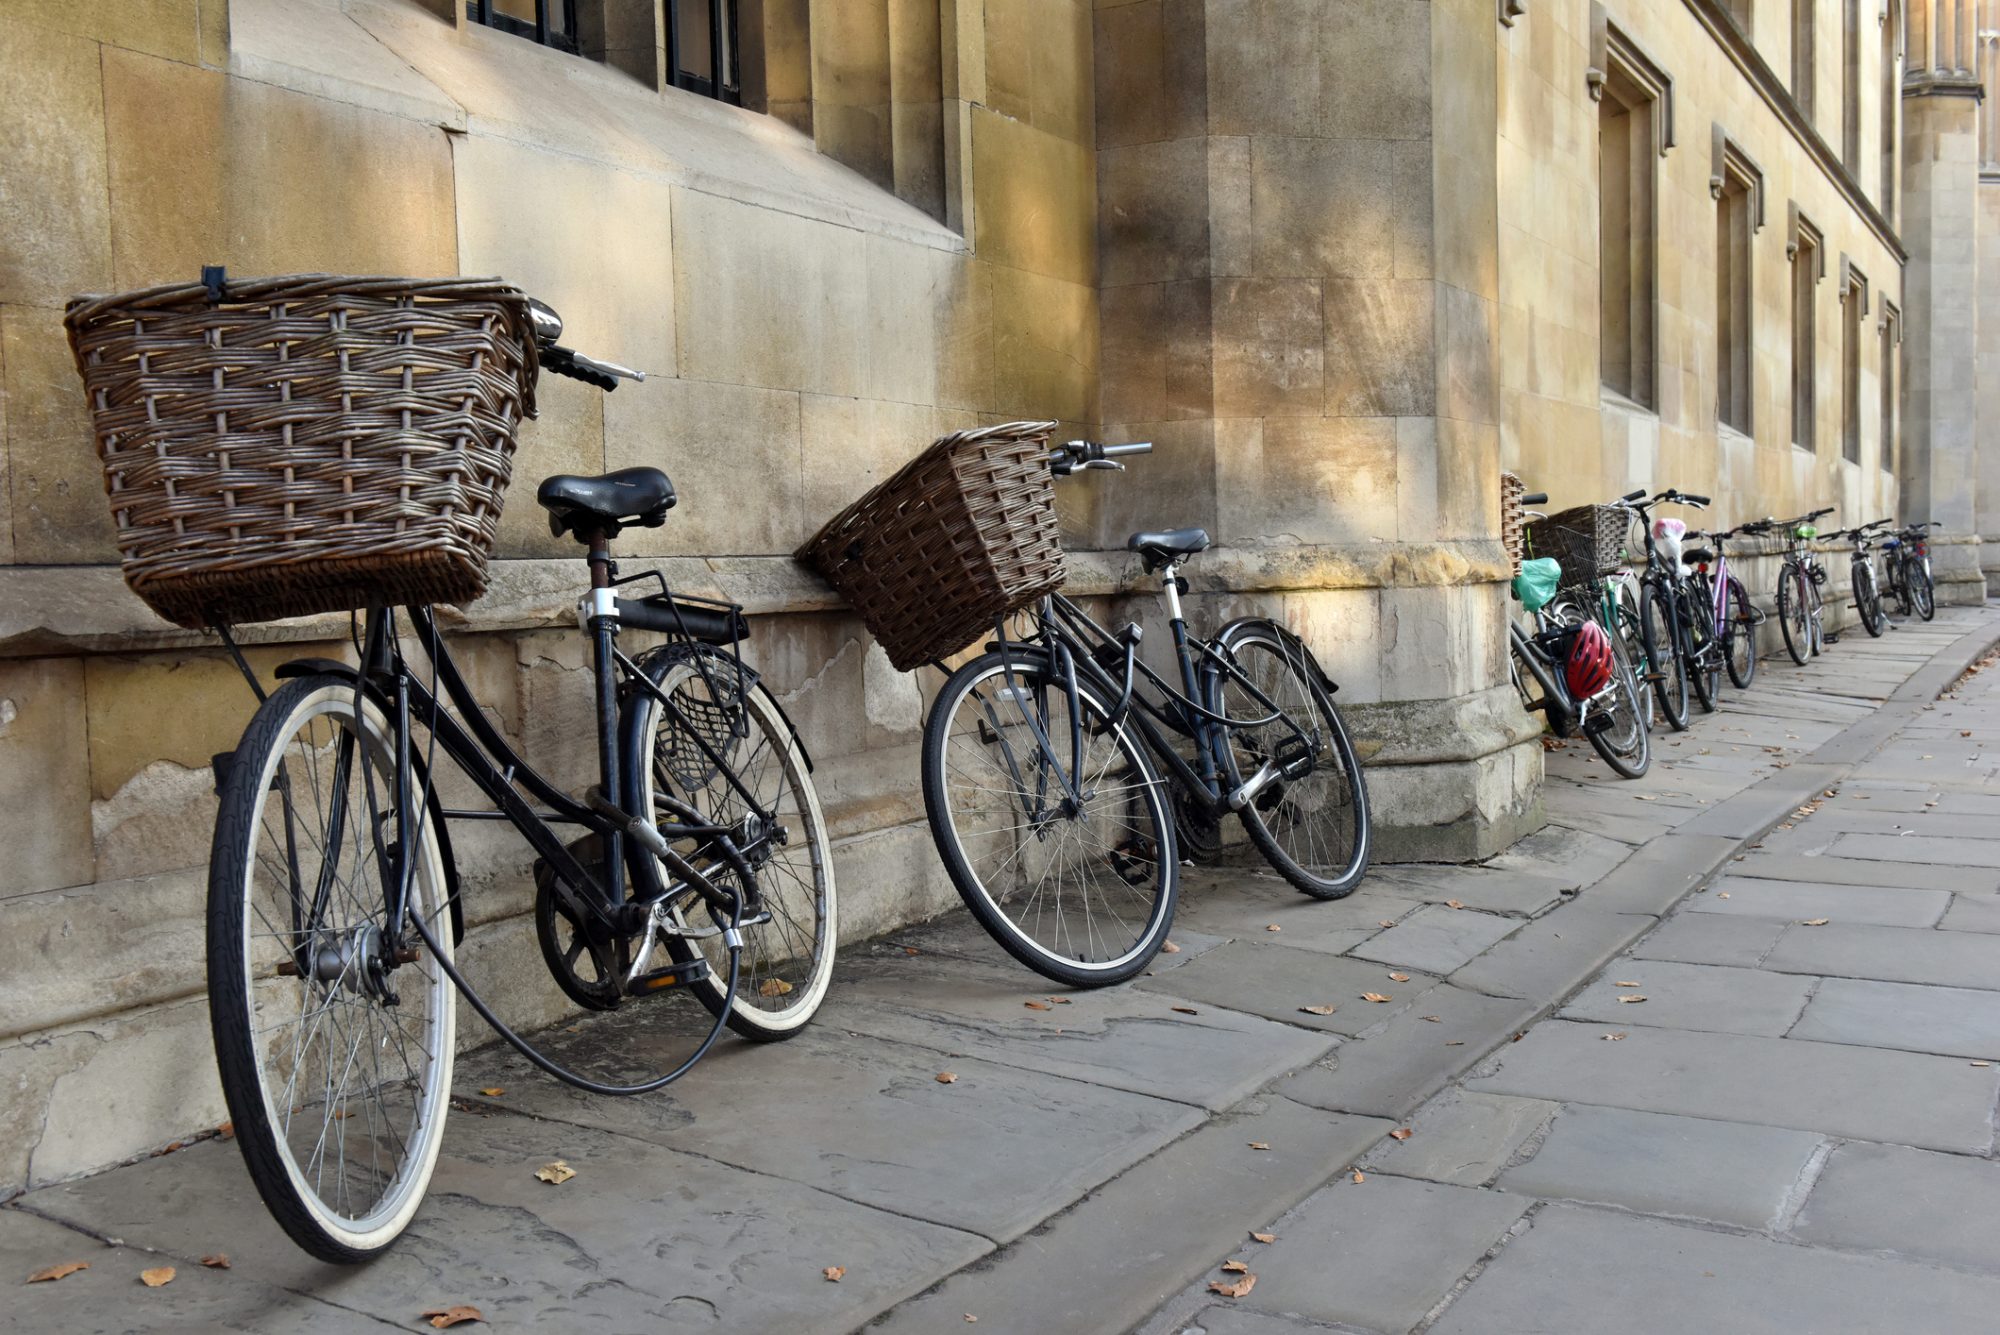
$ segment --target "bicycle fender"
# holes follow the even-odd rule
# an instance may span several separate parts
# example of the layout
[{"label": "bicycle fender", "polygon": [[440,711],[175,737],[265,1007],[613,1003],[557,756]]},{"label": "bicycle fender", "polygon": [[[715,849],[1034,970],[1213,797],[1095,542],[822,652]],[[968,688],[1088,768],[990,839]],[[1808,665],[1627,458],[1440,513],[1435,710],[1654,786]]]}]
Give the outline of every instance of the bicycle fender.
[{"label": "bicycle fender", "polygon": [[[412,761],[418,780],[428,790],[429,822],[436,831],[444,868],[454,948],[463,942],[464,920],[457,865],[451,842],[448,822],[445,818],[436,786],[427,783],[423,757],[412,747]],[[359,678],[355,666],[339,660],[317,657],[303,657],[280,664],[273,675],[280,680],[322,675],[338,676],[351,682]],[[370,687],[369,693],[375,704],[387,714],[393,714],[393,708],[377,689]]]},{"label": "bicycle fender", "polygon": [[1213,639],[1216,646],[1226,652],[1232,652],[1234,641],[1249,630],[1271,631],[1289,649],[1298,653],[1322,688],[1331,696],[1339,691],[1339,686],[1326,672],[1305,642],[1287,627],[1267,617],[1245,616],[1227,623]]},{"label": "bicycle fender", "polygon": [[[793,744],[797,746],[809,775],[816,772],[815,763],[794,721],[780,698],[766,687],[766,694],[784,722]],[[698,651],[693,646],[682,643],[669,643],[642,655],[638,662],[643,669],[656,661],[674,662],[691,656]],[[746,664],[741,669],[746,690],[763,684],[761,674]]]}]

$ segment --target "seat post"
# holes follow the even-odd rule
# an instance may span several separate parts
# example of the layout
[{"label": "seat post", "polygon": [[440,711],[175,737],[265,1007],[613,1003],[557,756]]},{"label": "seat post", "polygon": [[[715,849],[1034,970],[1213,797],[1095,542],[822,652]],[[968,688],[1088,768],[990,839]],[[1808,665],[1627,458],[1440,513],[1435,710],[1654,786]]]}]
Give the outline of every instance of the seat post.
[{"label": "seat post", "polygon": [[591,588],[596,589],[610,588],[615,572],[609,549],[609,538],[602,529],[592,531],[589,539],[587,557],[591,574]]}]

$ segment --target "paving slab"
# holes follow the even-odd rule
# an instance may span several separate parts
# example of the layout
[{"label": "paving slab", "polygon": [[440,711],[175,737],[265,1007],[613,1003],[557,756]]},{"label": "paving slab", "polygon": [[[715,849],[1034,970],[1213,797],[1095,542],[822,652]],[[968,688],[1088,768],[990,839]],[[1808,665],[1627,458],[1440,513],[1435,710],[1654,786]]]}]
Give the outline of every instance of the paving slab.
[{"label": "paving slab", "polygon": [[[935,1291],[900,1307],[870,1332],[923,1333],[961,1329],[966,1312],[978,1317],[978,1330],[1036,1335],[1126,1332],[1168,1297],[1203,1273],[1211,1259],[1238,1247],[1257,1247],[1248,1237],[1353,1161],[1394,1123],[1337,1116],[1266,1096],[1240,1113],[1224,1116],[1133,1168],[1036,1233],[1020,1239],[977,1268],[959,1272]],[[1251,1141],[1269,1145],[1269,1150],[1250,1149]]]},{"label": "paving slab", "polygon": [[1352,956],[1421,970],[1442,976],[1456,970],[1521,926],[1521,920],[1429,903],[1350,951]]},{"label": "paving slab", "polygon": [[1763,1230],[1779,1223],[1802,1188],[1802,1175],[1825,1141],[1811,1132],[1621,1109],[1580,1106],[1561,1109],[1532,1157],[1505,1170],[1494,1185],[1499,1189],[1556,1200],[1615,1205],[1641,1213],[1703,1219]]},{"label": "paving slab", "polygon": [[1907,832],[1912,836],[1937,836],[1981,840],[2000,840],[2000,820],[1989,814],[1940,814],[1933,808],[1919,806],[1915,812],[1898,812],[1857,809],[1871,804],[1854,803],[1835,810],[1825,808],[1837,827],[1847,832],[1889,835],[1901,838]]},{"label": "paving slab", "polygon": [[1476,991],[1542,1001],[1567,994],[1655,922],[1650,916],[1602,911],[1580,903],[1534,921],[1450,976],[1454,984]]},{"label": "paving slab", "polygon": [[1563,902],[1573,887],[1572,877],[1493,867],[1422,864],[1403,864],[1386,867],[1370,875],[1394,893],[1431,904],[1446,904],[1453,900],[1472,910],[1531,917]]},{"label": "paving slab", "polygon": [[1897,864],[1825,855],[1817,856],[1753,851],[1726,864],[1730,873],[1765,879],[1799,880],[1813,883],[1916,888],[1944,888],[1956,891],[1977,890],[2000,891],[2000,874],[1976,869]]},{"label": "paving slab", "polygon": [[1641,849],[1615,873],[1582,893],[1582,901],[1599,910],[1657,915],[1665,913],[1734,855],[1740,846],[1740,839],[1724,836],[1677,833],[1666,835]]},{"label": "paving slab", "polygon": [[1705,894],[1690,899],[1687,911],[1798,921],[1811,918],[1827,918],[1846,923],[1909,927],[1935,926],[1951,904],[1949,890],[1851,886],[1724,875],[1712,883]]},{"label": "paving slab", "polygon": [[[1381,931],[1381,920],[1394,920],[1414,910],[1413,899],[1371,875],[1353,895],[1335,902],[1317,901],[1278,881],[1249,876],[1221,878],[1210,868],[1190,877],[1176,910],[1175,943],[1185,931],[1230,940],[1260,940],[1280,934],[1288,947],[1340,954]],[[1267,931],[1273,924],[1281,930],[1276,934]]]},{"label": "paving slab", "polygon": [[1520,1217],[1526,1202],[1504,1194],[1388,1176],[1370,1176],[1359,1184],[1346,1177],[1317,1193],[1270,1227],[1278,1241],[1250,1256],[1259,1284],[1237,1305],[1259,1311],[1291,1314],[1378,1331],[1404,1331],[1421,1320]]},{"label": "paving slab", "polygon": [[1672,823],[1636,813],[1619,814],[1602,811],[1556,811],[1549,812],[1550,823],[1593,832],[1601,836],[1617,839],[1635,848],[1646,846],[1672,830]]},{"label": "paving slab", "polygon": [[[1198,1124],[1206,1114],[1196,1107],[965,1056],[919,1050],[817,1027],[790,1041],[766,1045],[721,1044],[702,1064],[701,1075],[642,1098],[605,1099],[552,1082],[513,1057],[489,1050],[460,1058],[458,1086],[465,1098],[481,1087],[505,1086],[507,1108],[672,1147],[1005,1242]],[[664,1070],[687,1047],[662,1008],[585,1026],[549,1045],[554,1056],[584,1070]],[[958,1077],[948,1085],[935,1078],[946,1071]]]},{"label": "paving slab", "polygon": [[[1815,980],[1797,975],[1775,974],[1754,969],[1620,958],[1559,1012],[1566,1019],[1594,1020],[1613,1025],[1636,1025],[1740,1034],[1784,1035],[1799,1020]],[[1641,1002],[1621,1002],[1619,997],[1644,997]]]},{"label": "paving slab", "polygon": [[[1275,944],[1240,940],[1225,945],[1167,975],[1136,980],[1135,989],[1163,996],[1162,1011],[1174,1004],[1204,1003],[1350,1037],[1380,1023],[1416,1003],[1438,980],[1414,972],[1409,982],[1391,982],[1383,965]],[[1335,1012],[1324,1016],[1304,1012],[1303,1006],[1333,1005]],[[1362,997],[1371,992],[1392,998],[1386,1003],[1370,1003]]]},{"label": "paving slab", "polygon": [[1939,796],[1936,810],[1941,813],[1994,817],[2000,817],[2000,794],[1969,792],[1956,792],[1946,791]]},{"label": "paving slab", "polygon": [[1417,1112],[1411,1123],[1412,1135],[1404,1140],[1384,1139],[1369,1153],[1363,1165],[1366,1169],[1468,1187],[1483,1186],[1504,1168],[1517,1150],[1547,1122],[1560,1106],[1553,1102],[1451,1089],[1437,1096]]},{"label": "paving slab", "polygon": [[1959,894],[1954,896],[1952,905],[1938,925],[1944,930],[1993,934],[2000,933],[2000,895]]},{"label": "paving slab", "polygon": [[1837,767],[1800,763],[1746,788],[1742,792],[1721,801],[1681,827],[1684,833],[1727,836],[1738,840],[1754,837],[1785,818],[1803,803],[1821,795],[1840,773]]},{"label": "paving slab", "polygon": [[1490,869],[1519,871],[1538,876],[1560,878],[1572,889],[1594,883],[1630,857],[1630,848],[1620,842],[1586,831],[1550,825],[1519,841],[1508,850],[1482,864]]},{"label": "paving slab", "polygon": [[1633,947],[1631,953],[1635,958],[1747,967],[1758,966],[1785,929],[1786,922],[1771,920],[1743,920],[1691,911],[1704,896],[1692,896],[1681,909]]},{"label": "paving slab", "polygon": [[1329,1328],[1320,1323],[1210,1303],[1192,1305],[1186,1318],[1157,1326],[1150,1321],[1138,1335],[1155,1335],[1156,1330],[1162,1335],[1298,1335],[1325,1334]]},{"label": "paving slab", "polygon": [[1575,1206],[1550,1206],[1535,1214],[1532,1229],[1512,1240],[1430,1329],[1438,1335],[1682,1335],[1697,1331],[1747,1335],[1877,1335],[1889,1331],[1921,1331],[1928,1335],[1979,1335],[1992,1329],[1992,1314],[2000,1304],[2000,1281],[1902,1261],[1807,1249],[1769,1240]]},{"label": "paving slab", "polygon": [[946,1053],[974,1052],[984,1060],[1221,1110],[1239,1101],[1272,1079],[1309,1063],[1332,1047],[1335,1038],[1226,1009],[1199,1006],[1194,1017],[1171,1011],[1156,994],[1125,988],[1049,992],[1036,975],[971,967],[964,961],[922,957],[880,960],[840,968],[816,1024]]},{"label": "paving slab", "polygon": [[[1973,1059],[2000,1059],[2000,992],[1843,978],[1828,978],[1821,983],[1790,1037],[1961,1056]],[[1995,943],[1995,957],[2000,961],[2000,943]]]},{"label": "paving slab", "polygon": [[[1466,1082],[1473,1090],[1762,1124],[1874,1140],[1891,1140],[1954,1152],[1985,1154],[1993,1143],[1992,1109],[2000,1088],[2000,1068],[1972,1068],[1963,1059],[1755,1036],[1550,1021],[1494,1054],[1495,1071]],[[1621,1041],[1604,1041],[1613,1031],[1627,1034]]]},{"label": "paving slab", "polygon": [[1989,989],[2000,988],[2000,952],[1989,937],[1975,933],[1833,924],[1821,927],[1788,926],[1761,967],[1780,971]]},{"label": "paving slab", "polygon": [[[30,1193],[22,1203],[34,1211],[165,1253],[191,1276],[204,1253],[223,1252],[231,1258],[230,1276],[297,1291],[411,1328],[426,1309],[468,1302],[482,1308],[488,1330],[848,1330],[992,1248],[972,1235],[860,1206],[816,1190],[594,1130],[504,1115],[454,1118],[426,1205],[396,1246],[366,1266],[330,1267],[311,1260],[270,1222],[231,1143],[209,1142],[108,1175]],[[576,1169],[578,1176],[556,1188],[535,1180],[534,1169],[558,1157]],[[828,1284],[819,1273],[828,1264],[848,1267],[842,1284]]]},{"label": "paving slab", "polygon": [[1492,997],[1446,984],[1427,991],[1418,1003],[1389,1020],[1379,1031],[1347,1041],[1313,1065],[1280,1082],[1277,1089],[1291,1099],[1326,1109],[1391,1117],[1403,1115],[1498,1044],[1521,1030],[1540,1008],[1518,999]]},{"label": "paving slab", "polygon": [[1835,1148],[1791,1231],[1808,1241],[1929,1259],[1990,1273],[2000,1269],[2000,1164],[1888,1145],[1850,1143]]},{"label": "paving slab", "polygon": [[1894,835],[1847,833],[1834,840],[1834,854],[1852,859],[1888,861],[1903,864],[2000,869],[2000,844],[1990,839],[1970,839],[1918,834]]}]

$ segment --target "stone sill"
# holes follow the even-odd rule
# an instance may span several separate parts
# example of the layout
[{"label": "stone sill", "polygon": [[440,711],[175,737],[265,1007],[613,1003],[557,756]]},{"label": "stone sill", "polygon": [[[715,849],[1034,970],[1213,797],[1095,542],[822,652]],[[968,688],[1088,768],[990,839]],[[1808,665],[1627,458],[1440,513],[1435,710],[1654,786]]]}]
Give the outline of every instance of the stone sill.
[{"label": "stone sill", "polygon": [[[158,618],[128,590],[115,566],[0,566],[0,658],[169,650],[213,643],[209,634],[176,628]],[[1268,593],[1371,588],[1430,587],[1505,582],[1511,571],[1497,539],[1449,543],[1216,548],[1202,555],[1187,569],[1197,589]],[[798,562],[781,555],[625,559],[622,574],[656,570],[680,593],[737,600],[751,615],[839,612],[846,606],[826,584]],[[438,608],[439,624],[455,632],[523,631],[573,624],[575,601],[587,584],[580,560],[518,559],[495,561],[489,593],[475,605]],[[1070,552],[1068,592],[1082,597],[1151,592],[1152,584],[1126,552]],[[347,633],[349,617],[344,612],[242,627],[238,638],[245,643],[300,642],[340,638]]]}]

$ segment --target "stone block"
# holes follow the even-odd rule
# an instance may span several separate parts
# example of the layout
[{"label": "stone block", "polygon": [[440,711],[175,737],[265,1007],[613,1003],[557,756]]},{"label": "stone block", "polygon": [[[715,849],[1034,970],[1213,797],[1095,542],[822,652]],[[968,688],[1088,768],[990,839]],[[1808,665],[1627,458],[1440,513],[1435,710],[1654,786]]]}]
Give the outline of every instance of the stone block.
[{"label": "stone block", "polygon": [[[0,199],[0,234],[8,238],[0,253],[0,302],[56,307],[77,292],[105,290],[111,286],[112,264],[100,49],[98,23],[115,22],[118,15],[144,22],[141,12],[152,7],[109,4],[78,6],[37,2],[26,15],[16,10],[0,39],[0,81],[15,92],[0,112],[0,139],[8,143],[9,188]],[[99,11],[70,34],[52,31],[39,23],[83,20],[83,8]]]},{"label": "stone block", "polygon": [[991,262],[1086,286],[1096,281],[1096,187],[1090,150],[1053,134],[982,108],[973,112],[973,152],[976,163],[973,241],[976,252]]},{"label": "stone block", "polygon": [[6,469],[11,485],[13,559],[38,564],[108,563],[117,560],[114,528],[81,380],[76,372],[58,310],[20,305],[0,306],[0,370],[4,370],[6,409]]},{"label": "stone block", "polygon": [[1485,689],[1505,677],[1496,650],[1504,652],[1505,630],[1488,590],[1476,586],[1450,585],[1400,588],[1384,591],[1381,651],[1385,688],[1392,699],[1447,699]]},{"label": "stone block", "polygon": [[1200,139],[1207,130],[1206,28],[1201,0],[1142,0],[1132,4],[1095,9],[1093,74],[1096,87],[1096,144],[1101,152],[1108,147],[1180,139]]},{"label": "stone block", "polygon": [[1343,1043],[1333,1053],[1278,1086],[1286,1096],[1311,1105],[1348,1112],[1399,1117],[1477,1061],[1484,1054],[1519,1033],[1537,1011],[1534,1003],[1487,996],[1445,984],[1423,993],[1416,1005],[1395,1016],[1378,1030]]},{"label": "stone block", "polygon": [[989,410],[995,401],[993,269],[987,265],[964,256],[953,256],[945,261],[933,292],[936,370],[934,379],[937,403],[941,408]]},{"label": "stone block", "polygon": [[1394,539],[1398,456],[1394,423],[1382,418],[1275,418],[1219,423],[1216,455],[1219,522],[1233,544],[1340,544]]},{"label": "stone block", "polygon": [[1208,138],[1211,271],[1216,277],[1254,277],[1254,257],[1251,138],[1218,136]]},{"label": "stone block", "polygon": [[1941,987],[1831,977],[1822,981],[1789,1037],[1962,1056],[1987,1060],[2000,1058],[2000,991]]},{"label": "stone block", "polygon": [[[103,67],[112,228],[118,286],[134,287],[196,275],[201,265],[225,255],[233,271],[249,274],[308,272],[433,275],[457,273],[452,148],[432,126],[124,50],[105,50]],[[212,201],[213,208],[189,208],[188,200]]]},{"label": "stone block", "polygon": [[1015,268],[998,268],[993,277],[995,386],[992,410],[1006,416],[1082,421],[1092,418],[1098,361],[1098,327],[1091,288]]},{"label": "stone block", "polygon": [[1208,7],[1207,74],[1210,134],[1308,136],[1320,133],[1321,101],[1321,21],[1325,8],[1313,0],[1212,0]]},{"label": "stone block", "polygon": [[1634,947],[1632,953],[1636,958],[1754,968],[1764,957],[1784,929],[1784,924],[1776,921],[1747,921],[1686,910],[1669,919]]},{"label": "stone block", "polygon": [[1975,988],[1992,988],[1996,982],[1991,943],[1978,934],[1833,923],[1822,927],[1789,926],[1766,958],[1763,967],[1781,971]]},{"label": "stone block", "polygon": [[[605,418],[614,411],[605,392],[580,382],[544,375],[537,385],[538,418],[523,423],[519,429],[510,497],[501,514],[496,552],[500,557],[574,558],[581,550],[573,535],[557,537],[549,532],[547,512],[534,502],[535,490],[545,477],[561,474],[597,475],[607,469]],[[672,465],[655,454],[648,461],[673,473]],[[645,550],[639,542],[627,541],[620,548],[637,553]],[[650,398],[656,392],[651,384],[638,391]]]},{"label": "stone block", "polygon": [[1260,278],[1387,278],[1394,270],[1395,251],[1393,158],[1390,146],[1384,142],[1254,136],[1249,140],[1254,273]]},{"label": "stone block", "polygon": [[[871,105],[859,106],[819,102],[814,103],[813,130],[815,145],[820,153],[849,167],[886,192],[895,190],[895,157],[892,112],[887,101]],[[867,9],[866,5],[855,5],[852,9]]]},{"label": "stone block", "polygon": [[[1403,984],[1386,981],[1386,970],[1379,965],[1278,945],[1242,940],[1223,945],[1164,975],[1139,980],[1134,987],[1163,995],[1159,1012],[1170,1021],[1169,1002],[1182,1000],[1222,1007],[1318,1030],[1352,1037],[1413,1006],[1421,1006],[1437,980],[1419,975]],[[1335,1012],[1324,1017],[1301,1010],[1310,1005],[1335,1005]],[[1392,998],[1388,1003],[1371,1003],[1362,999],[1369,991]]]},{"label": "stone block", "polygon": [[1435,343],[1434,316],[1437,286],[1428,280],[1329,280],[1324,286],[1326,332],[1326,412],[1336,415],[1426,417],[1436,410],[1439,351]]},{"label": "stone block", "polygon": [[[1219,521],[1217,490],[1216,424],[1199,418],[1173,421],[1107,420],[1103,436],[1110,441],[1151,441],[1154,451],[1133,461],[1127,473],[1088,475],[1082,486],[1090,489],[1093,545],[1121,551],[1131,533],[1163,527],[1202,526],[1221,541],[1230,541]],[[1187,571],[1197,593],[1205,585],[1198,558]],[[1124,613],[1125,619],[1141,619],[1136,608]],[[1153,607],[1156,601],[1149,596],[1141,606]]]},{"label": "stone block", "polygon": [[[1796,1023],[1812,990],[1812,979],[1746,969],[1659,961],[1642,965],[1623,959],[1613,962],[1606,973],[1568,1003],[1561,1012],[1564,1018],[1593,1020],[1609,1024],[1637,1024],[1705,1031],[1782,1036]],[[1618,1000],[1622,996],[1641,996],[1645,1000],[1629,1004]]]},{"label": "stone block", "polygon": [[1418,969],[1441,975],[1451,974],[1520,926],[1520,921],[1477,911],[1453,909],[1434,904],[1425,906],[1353,951],[1355,956]]},{"label": "stone block", "polygon": [[1208,144],[1203,139],[1183,139],[1101,149],[1097,153],[1098,238],[1102,282],[1105,289],[1209,276],[1209,241]]},{"label": "stone block", "polygon": [[1888,1145],[1850,1143],[1835,1147],[1792,1231],[1805,1242],[1937,1262],[1974,1271],[1993,1272],[1997,1264],[1989,1241],[2000,1232],[2000,1165]]},{"label": "stone block", "polygon": [[1908,927],[1928,927],[1937,924],[1953,898],[1946,890],[1908,890],[1886,891],[1878,888],[1831,885],[1725,876],[1717,879],[1707,893],[1689,904],[1690,911],[1779,919],[1831,918],[1842,923]]},{"label": "stone block", "polygon": [[[1427,139],[1431,132],[1432,71],[1431,6],[1424,0],[1362,0],[1325,9],[1321,43],[1321,133],[1340,139]],[[1447,79],[1458,77],[1454,71],[1438,76]]]},{"label": "stone block", "polygon": [[[620,549],[643,555],[788,554],[839,507],[808,515],[804,501],[807,473],[801,435],[801,395],[792,392],[703,381],[665,379],[620,395],[602,396],[606,419],[605,466],[613,469],[645,465],[664,469],[675,483],[678,501],[661,530],[633,530],[620,538]],[[755,504],[743,504],[743,487],[754,478]]]},{"label": "stone block", "polygon": [[1386,1138],[1372,1150],[1362,1166],[1367,1169],[1466,1187],[1486,1184],[1547,1121],[1560,1105],[1545,1101],[1476,1093],[1453,1089],[1426,1104],[1412,1120],[1413,1136],[1401,1141]]},{"label": "stone block", "polygon": [[1209,335],[1209,282],[1197,280],[1105,288],[1100,297],[1101,357],[1101,416],[1111,422],[1155,422],[1208,416],[1212,406],[1212,345]]},{"label": "stone block", "polygon": [[93,880],[89,813],[90,769],[85,720],[85,679],[82,661],[71,659],[29,659],[0,663],[0,845],[9,849],[8,893],[20,893],[80,884]]},{"label": "stone block", "polygon": [[1457,985],[1495,994],[1536,999],[1564,995],[1623,949],[1653,922],[1646,916],[1600,912],[1581,904],[1535,920],[1452,976]]},{"label": "stone block", "polygon": [[1222,417],[1318,416],[1323,408],[1324,364],[1321,284],[1314,280],[1217,279],[1212,288],[1214,339],[1215,413]]},{"label": "stone block", "polygon": [[29,893],[15,893],[0,899],[0,964],[9,980],[10,1003],[0,1027],[0,1037],[8,1038],[189,995],[203,988],[203,928],[207,881],[204,868],[164,875]]}]

